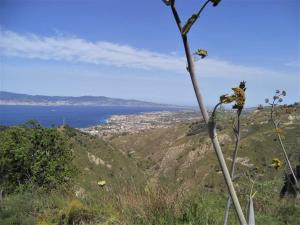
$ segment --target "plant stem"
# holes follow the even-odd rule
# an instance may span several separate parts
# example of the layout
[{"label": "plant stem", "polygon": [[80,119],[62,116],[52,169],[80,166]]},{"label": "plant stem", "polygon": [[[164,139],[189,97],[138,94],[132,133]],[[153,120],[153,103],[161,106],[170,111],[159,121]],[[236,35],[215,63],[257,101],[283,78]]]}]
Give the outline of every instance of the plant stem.
[{"label": "plant stem", "polygon": [[275,104],[276,99],[274,99],[271,105],[271,120],[273,124],[274,128],[275,126],[277,136],[279,140],[282,151],[283,151],[285,160],[292,175],[294,180],[295,180],[295,184],[298,190],[299,190],[299,185],[297,179],[295,175],[291,164],[289,159],[284,145],[282,140],[281,136],[278,131],[278,126],[280,121],[276,121],[274,117],[274,111],[276,103]]},{"label": "plant stem", "polygon": [[188,65],[188,70],[190,75],[194,90],[198,103],[201,112],[204,120],[207,125],[208,123],[208,131],[216,154],[226,182],[229,192],[234,204],[240,223],[240,224],[245,225],[247,224],[245,217],[243,213],[238,199],[227,167],[220,145],[217,137],[215,121],[214,120],[214,114],[216,109],[220,104],[220,103],[216,106],[212,116],[212,120],[210,121],[203,97],[200,90],[196,79],[194,62],[189,47],[187,35],[181,33],[182,28],[180,19],[175,6],[175,0],[173,0],[171,4],[171,8],[177,25],[181,35],[184,46],[186,56]]},{"label": "plant stem", "polygon": [[[282,141],[282,139],[279,133],[277,132],[276,132],[281,146],[281,148],[284,154],[285,160],[292,175],[294,180],[295,180],[295,184],[298,190],[299,190],[299,185],[297,179],[295,175],[291,164],[289,159],[284,145]],[[277,124],[273,121],[273,125],[274,124],[276,130],[278,129],[278,128]]]},{"label": "plant stem", "polygon": [[[235,169],[237,157],[238,147],[239,149],[240,137],[240,119],[241,111],[240,109],[237,113],[237,125],[238,126],[234,127],[235,141],[235,146],[233,155],[232,159],[231,172],[231,179],[233,180],[235,173]],[[229,212],[231,205],[231,200],[230,196],[228,196],[227,203],[225,211],[224,220],[224,225],[227,225],[228,222]]]}]

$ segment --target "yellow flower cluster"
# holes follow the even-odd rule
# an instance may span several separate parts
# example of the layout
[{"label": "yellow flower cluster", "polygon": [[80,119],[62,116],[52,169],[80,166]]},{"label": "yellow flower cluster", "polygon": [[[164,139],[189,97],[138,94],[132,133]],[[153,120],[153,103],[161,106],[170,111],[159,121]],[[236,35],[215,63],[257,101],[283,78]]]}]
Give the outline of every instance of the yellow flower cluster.
[{"label": "yellow flower cluster", "polygon": [[272,164],[271,165],[277,170],[282,166],[282,162],[277,158],[275,158],[272,160]]},{"label": "yellow flower cluster", "polygon": [[[234,94],[229,96],[230,95],[224,95],[220,96],[220,102],[223,103],[227,104],[228,103],[235,102],[235,106],[234,104],[233,108],[241,110],[243,109],[245,102],[245,87],[240,85],[239,87],[235,87],[231,89],[234,91]],[[244,83],[243,84],[244,86]]]}]

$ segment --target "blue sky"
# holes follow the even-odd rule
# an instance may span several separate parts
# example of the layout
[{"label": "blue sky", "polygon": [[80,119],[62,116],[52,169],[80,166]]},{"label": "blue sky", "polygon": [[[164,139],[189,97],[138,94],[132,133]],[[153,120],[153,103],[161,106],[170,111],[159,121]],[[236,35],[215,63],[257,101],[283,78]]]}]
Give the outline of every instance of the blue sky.
[{"label": "blue sky", "polygon": [[[117,0],[29,0],[0,0],[0,24],[1,28],[0,43],[0,89],[19,93],[53,95],[97,95],[185,105],[197,105],[188,74],[185,70],[185,58],[181,39],[170,10],[159,0],[142,1],[134,0],[127,1]],[[285,101],[291,103],[300,100],[300,2],[296,0],[223,0],[218,7],[208,6],[189,33],[191,49],[205,48],[210,55],[206,58],[196,62],[198,80],[208,105],[214,105],[221,94],[230,93],[230,88],[237,85],[242,80],[247,80],[247,106],[254,106],[264,101],[265,97],[271,96],[276,89],[285,89],[288,94]],[[198,0],[177,0],[177,7],[184,22],[189,16],[198,9],[202,2]]]}]

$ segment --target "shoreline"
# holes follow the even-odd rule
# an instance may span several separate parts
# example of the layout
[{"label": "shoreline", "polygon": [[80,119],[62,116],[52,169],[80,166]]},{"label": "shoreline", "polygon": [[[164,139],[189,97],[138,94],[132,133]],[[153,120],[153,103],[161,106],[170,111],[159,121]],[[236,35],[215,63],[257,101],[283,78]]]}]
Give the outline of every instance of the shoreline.
[{"label": "shoreline", "polygon": [[38,121],[43,127],[57,127],[62,125],[67,124],[74,128],[87,128],[105,124],[109,123],[112,116],[117,115],[141,115],[148,112],[156,112],[169,111],[173,112],[186,111],[191,109],[181,108],[150,107],[135,107],[105,106],[26,106],[16,105],[12,106],[8,105],[0,105],[1,110],[0,115],[0,123],[5,126],[14,126],[22,124],[29,120],[34,119]]},{"label": "shoreline", "polygon": [[184,122],[190,122],[202,120],[201,119],[200,113],[196,111],[179,111],[175,112],[169,111],[147,112],[142,112],[137,114],[121,115],[113,115],[107,119],[106,123],[93,126],[85,128],[76,128],[83,132],[96,136],[109,138],[109,137],[128,134],[140,133],[147,130],[158,128],[165,128],[169,127],[174,124]]}]

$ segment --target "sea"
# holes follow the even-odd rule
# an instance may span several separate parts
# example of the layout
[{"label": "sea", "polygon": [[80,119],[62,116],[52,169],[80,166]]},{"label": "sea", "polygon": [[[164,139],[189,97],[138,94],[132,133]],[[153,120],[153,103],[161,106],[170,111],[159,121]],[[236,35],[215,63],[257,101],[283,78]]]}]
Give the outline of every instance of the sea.
[{"label": "sea", "polygon": [[147,112],[172,111],[177,111],[179,110],[174,108],[150,107],[136,107],[114,106],[36,106],[4,105],[0,105],[0,125],[12,126],[22,124],[29,120],[35,120],[39,122],[42,126],[47,127],[56,127],[65,124],[69,125],[76,128],[84,128],[92,126],[106,123],[109,118],[113,115],[122,115],[139,114]]}]

